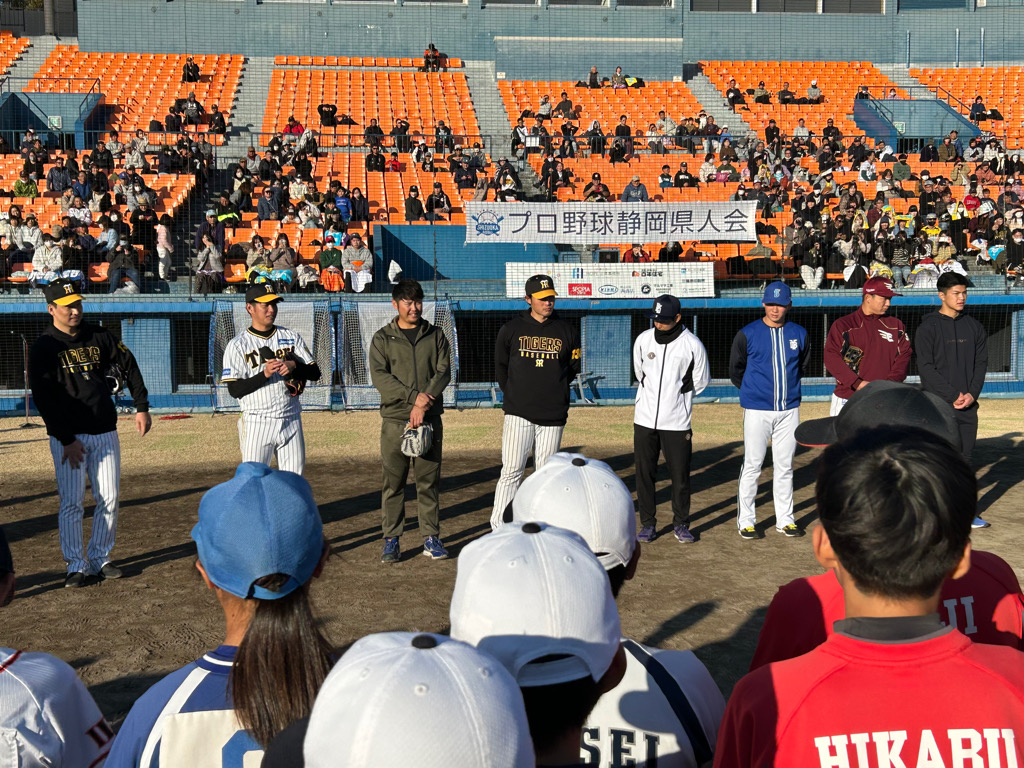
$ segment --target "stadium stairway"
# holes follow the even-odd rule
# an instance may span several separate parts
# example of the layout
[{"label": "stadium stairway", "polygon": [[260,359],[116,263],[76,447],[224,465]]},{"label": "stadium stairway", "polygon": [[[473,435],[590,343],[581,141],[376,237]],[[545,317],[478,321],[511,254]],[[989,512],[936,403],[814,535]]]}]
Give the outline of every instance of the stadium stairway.
[{"label": "stadium stairway", "polygon": [[[716,123],[720,126],[728,126],[734,141],[740,141],[752,136],[757,133],[745,119],[741,113],[734,113],[729,107],[724,95],[711,81],[704,73],[698,73],[686,83],[705,111],[715,118]],[[678,116],[672,115],[673,119],[678,120]]]},{"label": "stadium stairway", "polygon": [[[217,150],[217,165],[220,170],[226,169],[228,165],[244,155],[251,141],[260,142],[263,137],[253,136],[249,132],[257,132],[261,130],[274,67],[274,56],[265,57],[247,57],[244,66],[225,144]],[[262,154],[262,148],[257,145],[257,151]]]},{"label": "stadium stairway", "polygon": [[12,90],[20,91],[40,69],[49,55],[59,43],[63,45],[77,44],[77,38],[63,38],[59,39],[54,36],[38,36],[31,38],[31,44],[22,56],[11,68],[9,74],[13,86]]},{"label": "stadium stairway", "polygon": [[902,65],[892,64],[876,64],[874,65],[899,87],[909,92],[914,99],[933,99],[937,98],[935,94],[916,78],[910,75],[906,67]]}]

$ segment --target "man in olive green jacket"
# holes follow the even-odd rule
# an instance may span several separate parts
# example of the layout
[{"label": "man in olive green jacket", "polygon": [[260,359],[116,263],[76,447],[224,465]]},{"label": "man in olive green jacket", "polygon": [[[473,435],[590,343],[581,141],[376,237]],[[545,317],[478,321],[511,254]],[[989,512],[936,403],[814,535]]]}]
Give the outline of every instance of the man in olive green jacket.
[{"label": "man in olive green jacket", "polygon": [[392,302],[398,314],[396,318],[375,333],[371,343],[369,358],[372,384],[381,394],[381,455],[383,474],[382,507],[384,545],[381,562],[391,564],[399,561],[401,553],[399,541],[405,521],[404,495],[410,460],[401,450],[402,436],[406,429],[428,423],[433,431],[431,446],[424,455],[413,459],[418,503],[418,519],[420,530],[425,537],[423,554],[434,559],[444,559],[448,555],[439,538],[439,490],[443,436],[443,391],[450,381],[450,346],[443,332],[422,318],[424,292],[418,281],[405,279],[398,282],[392,292]]}]

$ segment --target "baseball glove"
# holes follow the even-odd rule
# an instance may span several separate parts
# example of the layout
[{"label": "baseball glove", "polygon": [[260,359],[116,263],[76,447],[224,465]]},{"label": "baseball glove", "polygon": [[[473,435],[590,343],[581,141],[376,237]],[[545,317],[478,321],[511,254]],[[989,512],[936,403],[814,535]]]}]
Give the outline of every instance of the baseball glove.
[{"label": "baseball glove", "polygon": [[125,389],[126,375],[121,366],[115,363],[108,368],[104,375],[105,380],[112,396],[122,393]]},{"label": "baseball glove", "polygon": [[306,384],[305,380],[297,379],[287,379],[285,383],[289,396],[296,397],[300,396],[303,392]]},{"label": "baseball glove", "polygon": [[844,342],[841,351],[841,356],[844,361],[853,372],[858,373],[864,353],[862,349],[851,345],[847,334],[843,334]]},{"label": "baseball glove", "polygon": [[424,423],[420,427],[416,428],[407,427],[401,439],[401,450],[404,455],[414,458],[420,457],[429,451],[432,443],[432,428],[428,423]]}]

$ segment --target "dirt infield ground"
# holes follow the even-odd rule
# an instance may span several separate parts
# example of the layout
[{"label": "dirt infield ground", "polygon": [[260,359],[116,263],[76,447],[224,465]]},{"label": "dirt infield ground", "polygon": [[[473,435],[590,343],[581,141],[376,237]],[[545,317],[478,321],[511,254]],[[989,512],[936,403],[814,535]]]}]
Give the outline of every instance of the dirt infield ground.
[{"label": "dirt infield ground", "polygon": [[[194,548],[189,537],[202,492],[231,475],[238,460],[236,417],[203,415],[177,421],[156,421],[152,435],[140,439],[127,419],[120,422],[123,457],[122,500],[115,560],[125,567],[127,579],[66,591],[57,533],[57,504],[51,460],[43,430],[19,430],[20,419],[0,419],[0,517],[12,545],[18,576],[18,598],[3,612],[0,645],[53,653],[75,666],[108,718],[119,723],[136,697],[158,678],[220,643],[220,609],[193,569]],[[378,418],[377,414],[308,414],[304,419],[308,452],[307,473],[323,515],[326,532],[337,554],[312,593],[333,641],[342,646],[369,632],[399,629],[445,631],[459,550],[487,530],[493,488],[500,469],[500,411],[476,411],[446,414],[441,531],[454,559],[437,563],[418,556],[420,539],[414,528],[401,540],[408,551],[396,567],[380,565]],[[735,534],[735,492],[742,451],[739,406],[701,405],[695,408],[692,518],[699,543],[684,547],[667,534],[671,518],[665,479],[658,484],[662,537],[644,549],[638,575],[619,596],[624,633],[651,645],[695,650],[727,694],[748,666],[764,611],[777,586],[795,577],[819,572],[807,537],[790,541],[774,532],[769,471],[764,472],[759,497],[759,527],[768,529],[764,539],[748,543]],[[1024,576],[1024,554],[1016,520],[1024,503],[1024,401],[984,401],[976,456],[983,508],[994,527],[975,533],[975,546],[1002,555]],[[608,461],[633,488],[631,408],[596,408],[573,410],[562,446]],[[812,492],[818,450],[800,450],[795,471],[797,521],[806,527],[815,520]],[[827,415],[826,403],[804,405],[803,419]]]}]

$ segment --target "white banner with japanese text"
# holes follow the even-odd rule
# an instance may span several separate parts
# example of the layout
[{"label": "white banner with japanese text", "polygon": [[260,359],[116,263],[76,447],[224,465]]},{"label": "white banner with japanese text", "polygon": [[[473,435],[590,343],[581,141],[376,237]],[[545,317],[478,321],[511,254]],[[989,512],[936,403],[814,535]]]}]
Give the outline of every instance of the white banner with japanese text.
[{"label": "white banner with japanese text", "polygon": [[466,243],[547,243],[588,244],[617,242],[716,241],[755,242],[756,203],[752,201],[706,202],[589,203],[585,202],[533,203],[493,203],[467,201],[465,205],[467,216]]},{"label": "white banner with japanese text", "polygon": [[588,263],[575,264],[510,262],[506,266],[506,296],[510,298],[524,297],[526,279],[538,273],[552,277],[558,297],[570,299],[634,299],[653,298],[663,294],[670,294],[679,298],[706,298],[715,296],[713,263],[707,262],[662,263],[656,262],[637,264]]}]

